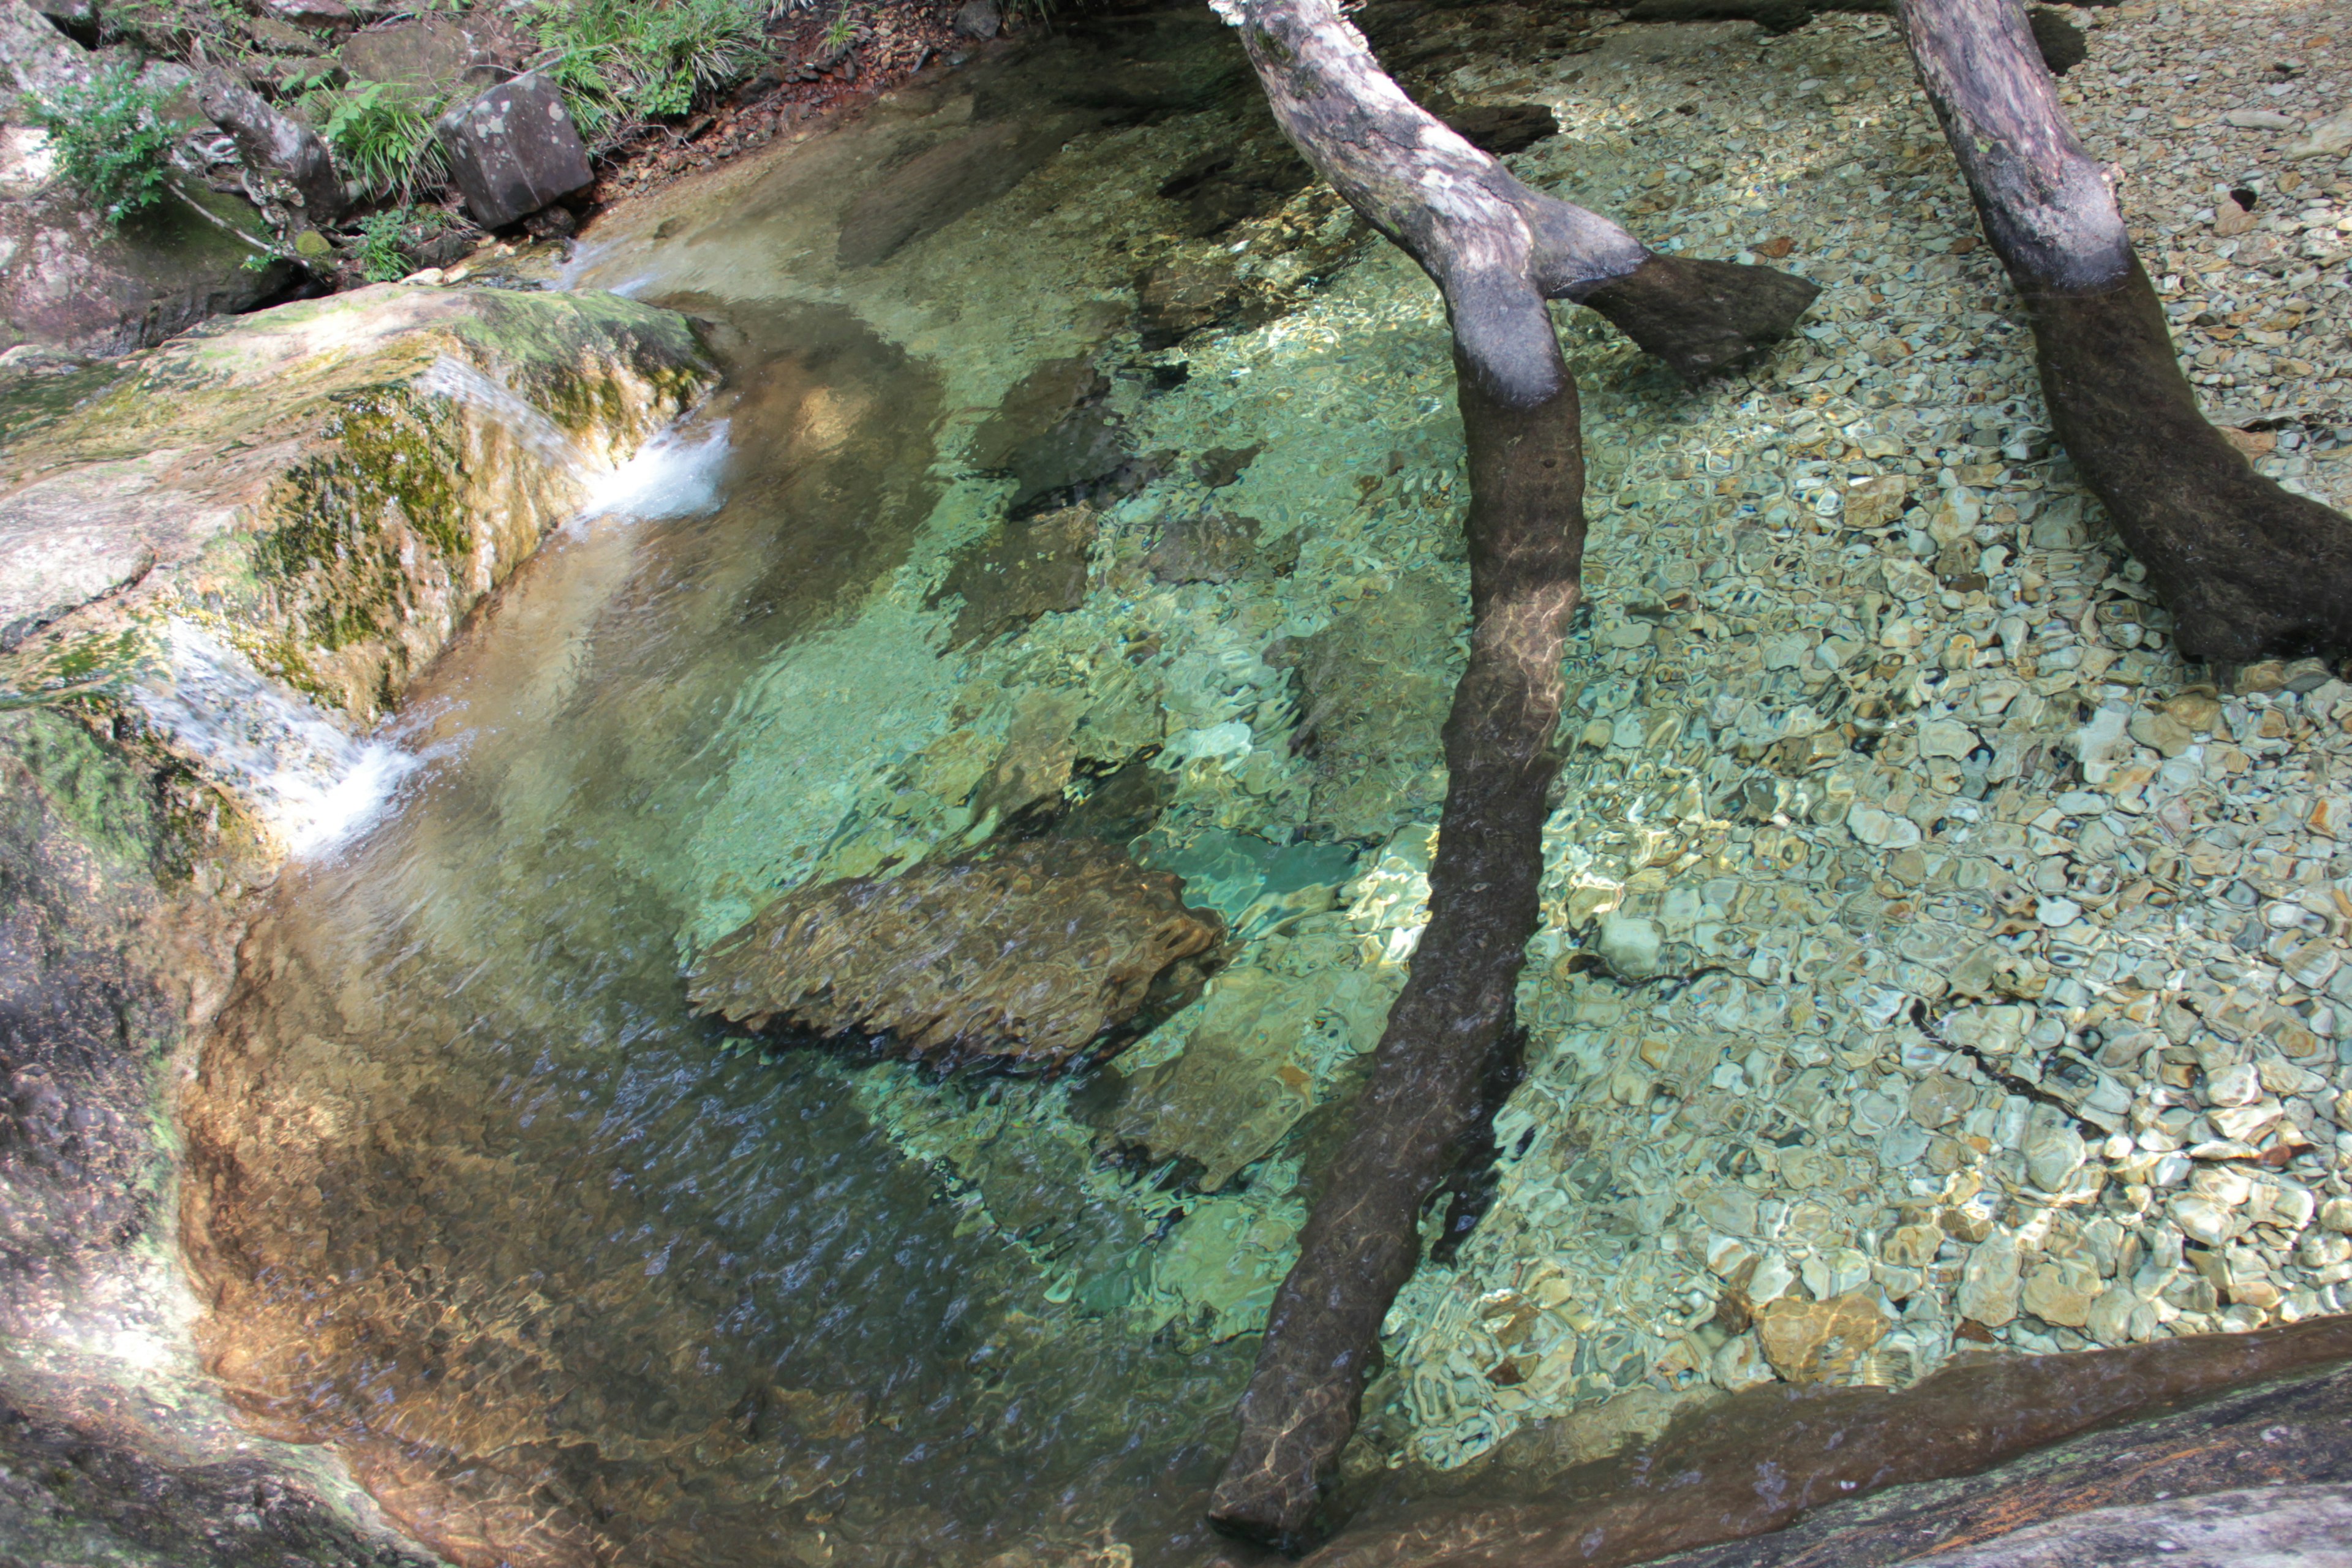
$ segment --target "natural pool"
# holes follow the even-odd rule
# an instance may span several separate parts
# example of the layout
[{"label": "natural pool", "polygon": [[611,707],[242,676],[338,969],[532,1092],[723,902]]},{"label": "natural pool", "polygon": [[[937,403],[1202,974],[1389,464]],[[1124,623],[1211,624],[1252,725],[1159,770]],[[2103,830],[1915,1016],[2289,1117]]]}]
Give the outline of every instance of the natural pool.
[{"label": "natural pool", "polygon": [[[187,1095],[186,1226],[211,1365],[260,1430],[332,1444],[399,1520],[460,1563],[1191,1562],[1263,1313],[1413,942],[1441,781],[1434,739],[1460,655],[1459,447],[1443,327],[1427,285],[1318,193],[1279,188],[1241,228],[1196,236],[1187,172],[1269,158],[1253,89],[1208,16],[1117,22],[907,90],[858,122],[608,216],[566,276],[702,316],[729,379],[680,439],[717,447],[714,505],[657,501],[586,521],[545,548],[411,697],[393,737],[423,764],[373,829],[283,879]],[[1669,1405],[1773,1376],[1771,1343],[1724,1316],[1727,1283],[1755,1309],[1872,1300],[1885,1358],[1833,1372],[1900,1381],[1937,1364],[2006,1280],[2018,1348],[2081,1348],[2095,1299],[2125,1289],[2116,1330],[2243,1327],[2152,1226],[2094,1208],[2093,1142],[1969,1064],[2084,1046],[2093,987],[2164,992],[2163,932],[1979,936],[2045,873],[2027,844],[2095,805],[2056,784],[2074,702],[2166,700],[2185,672],[2138,629],[2098,641],[2089,605],[2123,602],[2065,474],[2033,452],[2030,370],[1992,350],[1957,384],[1892,391],[1840,361],[1692,395],[1580,323],[1571,327],[1594,461],[1596,620],[1570,659],[1579,704],[1523,1012],[1534,1072],[1500,1122],[1505,1161],[1488,1224],[1402,1299],[1354,1472],[1474,1459],[1540,1418]],[[682,972],[782,890],[951,856],[999,829],[1053,831],[1093,811],[1239,938],[1214,984],[1104,1068],[1061,1079],[934,1074],[842,1051],[765,1050],[687,1012]],[[1843,484],[1926,454],[1916,532],[2084,605],[2062,639],[1941,587],[1901,534],[1865,536]],[[1715,35],[1669,32],[1585,68],[1644,73],[1527,163],[1601,188],[1664,155],[1633,132]],[[2094,1040],[2049,1092],[2124,1124],[2135,1099]],[[1988,270],[1939,258],[1916,292],[2009,310]],[[1991,655],[2033,644],[2042,679],[2096,662],[2085,683],[2032,689]],[[1229,332],[1161,342],[1198,298]],[[1859,22],[1819,46],[1852,57],[1892,47]],[[2315,1037],[2288,1066],[2320,1081],[2335,1068]],[[2072,1163],[2044,1182],[2028,1158],[2054,1141]],[[2183,796],[2187,766],[2137,783]]]}]

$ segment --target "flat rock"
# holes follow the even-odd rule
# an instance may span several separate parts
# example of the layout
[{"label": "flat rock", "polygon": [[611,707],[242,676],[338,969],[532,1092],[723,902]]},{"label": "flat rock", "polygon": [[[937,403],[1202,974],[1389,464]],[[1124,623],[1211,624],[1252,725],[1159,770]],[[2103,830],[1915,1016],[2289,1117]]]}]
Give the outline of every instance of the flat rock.
[{"label": "flat rock", "polygon": [[1143,1010],[1154,982],[1180,962],[1207,951],[1223,934],[1217,916],[1184,908],[1178,877],[1141,869],[1118,848],[1094,840],[1036,838],[915,867],[892,879],[852,878],[784,896],[708,952],[688,977],[693,1006],[756,1030],[781,1023],[824,1036],[887,1036],[897,1053],[942,1063],[991,1058],[1038,1070],[1064,1066]]},{"label": "flat rock", "polygon": [[1296,1061],[1301,1040],[1328,989],[1318,978],[1292,979],[1249,966],[1222,973],[1204,1001],[1200,1019],[1176,1058],[1141,1070],[1131,1078],[1115,1125],[1118,1137],[1148,1150],[1155,1159],[1181,1156],[1201,1163],[1200,1190],[1217,1191],[1243,1168],[1268,1152],[1315,1103],[1312,1076]]},{"label": "flat rock", "polygon": [[1086,598],[1089,554],[1098,529],[1095,512],[1083,505],[1001,523],[957,556],[940,587],[929,601],[933,606],[958,595],[962,599],[950,636],[950,646],[959,647],[991,638],[1030,623],[1042,614],[1076,609]]},{"label": "flat rock", "polygon": [[1452,588],[1430,576],[1412,574],[1339,617],[1331,626],[1305,640],[1298,667],[1304,709],[1297,734],[1314,763],[1313,816],[1339,838],[1370,839],[1385,836],[1401,821],[1432,816],[1444,796],[1445,774],[1440,735],[1459,667],[1453,638],[1466,612]]},{"label": "flat rock", "polygon": [[1163,526],[1160,540],[1146,561],[1155,580],[1173,584],[1195,583],[1231,583],[1253,574],[1281,575],[1296,564],[1298,542],[1295,532],[1268,546],[1260,545],[1258,522],[1253,519],[1217,513],[1204,513],[1171,521]]},{"label": "flat rock", "polygon": [[2006,1230],[1995,1232],[1971,1247],[1965,1262],[1955,1305],[1963,1318],[1994,1330],[2013,1321],[2019,1310],[2021,1260],[2015,1237]]}]

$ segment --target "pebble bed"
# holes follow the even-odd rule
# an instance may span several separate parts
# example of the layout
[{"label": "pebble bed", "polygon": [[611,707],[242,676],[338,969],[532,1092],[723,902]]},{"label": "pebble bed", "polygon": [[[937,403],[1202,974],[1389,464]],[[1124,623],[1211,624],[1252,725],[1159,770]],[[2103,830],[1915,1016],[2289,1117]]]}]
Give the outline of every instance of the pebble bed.
[{"label": "pebble bed", "polygon": [[[1544,64],[1457,70],[1444,84],[1464,100],[1551,102],[1564,133],[1511,160],[1523,177],[1621,218],[1658,248],[1771,261],[1825,286],[1799,338],[1753,373],[1685,390],[1589,314],[1559,317],[1586,400],[1591,620],[1573,643],[1559,805],[1547,829],[1546,913],[1519,994],[1530,1073],[1500,1115],[1494,1204],[1451,1264],[1424,1263],[1395,1306],[1370,1412],[1389,1463],[1464,1464],[1531,1421],[1576,1414],[1637,1390],[1694,1398],[1768,1380],[1905,1383],[1964,1352],[2074,1349],[2289,1321],[2352,1306],[2352,688],[2316,660],[2221,670],[2182,662],[2154,598],[2045,429],[2028,332],[1887,18],[1832,15],[1777,40],[1748,26],[1596,28],[1597,47]],[[1103,512],[1088,599],[990,647],[938,658],[944,552],[923,556],[854,625],[789,653],[738,705],[744,750],[696,850],[704,942],[747,916],[764,890],[929,853],[972,826],[955,793],[1054,700],[1126,746],[1155,744],[1175,790],[1152,846],[1245,940],[1210,993],[1113,1064],[1131,1078],[1216,1037],[1256,1041],[1195,1089],[1251,1121],[1202,1157],[1228,1182],[1190,1191],[1110,1161],[1067,1080],[946,1088],[904,1067],[851,1069],[877,1121],[1039,1261],[1039,1306],[1230,1338],[1259,1328],[1307,1209],[1299,1129],[1356,1080],[1416,939],[1435,810],[1402,807],[1344,873],[1297,837],[1315,790],[1290,670],[1266,656],[1412,583],[1462,599],[1460,437],[1438,305],[1411,264],[1378,247],[1279,321],[1183,342],[1181,385],[1123,377],[1112,396],[1140,449],[1262,448],[1230,485],[1178,469]],[[2211,413],[2269,474],[2340,508],[2349,501],[2352,123],[2327,6],[2215,3],[2074,11],[2091,45],[2063,92],[2085,142],[2122,166],[2125,207]],[[1168,522],[1214,508],[1300,543],[1286,574],[1166,586],[1144,564]],[[949,498],[940,546],[975,535],[996,492],[972,482]],[[1315,191],[1244,241],[1346,221]],[[1278,287],[1297,256],[1269,239],[1244,265]],[[1024,189],[1051,212],[1053,171]]]},{"label": "pebble bed", "polygon": [[[1907,1382],[1971,1347],[2053,1352],[2256,1326],[2344,1310],[2352,1289],[2352,968],[2346,968],[2352,690],[2317,660],[2219,671],[2181,662],[2150,594],[2039,425],[2031,339],[1885,22],[1861,16],[1723,48],[1695,84],[1643,71],[1643,44],[1607,47],[1559,106],[1570,137],[1647,125],[1648,167],[1561,172],[1653,238],[1707,254],[1741,238],[1828,286],[1800,347],[1755,384],[1671,414],[1594,374],[1587,429],[1604,433],[1591,580],[1600,606],[1563,806],[1548,829],[1553,904],[1521,997],[1536,1070],[1497,1123],[1507,1163],[1496,1204],[1454,1270],[1419,1274],[1389,1321],[1420,1458],[1459,1464],[1524,1422],[1635,1386],[1739,1388],[1767,1379]],[[2092,49],[2062,94],[2086,143],[2121,164],[2126,208],[2213,417],[2288,487],[2346,504],[2347,168],[2297,143],[2351,99],[2321,6],[2210,5],[2083,13]],[[1594,75],[1626,89],[1591,108]]]}]

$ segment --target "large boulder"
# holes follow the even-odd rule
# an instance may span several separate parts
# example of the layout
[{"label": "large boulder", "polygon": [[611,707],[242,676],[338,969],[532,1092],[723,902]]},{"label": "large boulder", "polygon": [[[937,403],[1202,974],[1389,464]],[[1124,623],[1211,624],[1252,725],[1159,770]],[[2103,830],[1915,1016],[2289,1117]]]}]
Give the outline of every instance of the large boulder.
[{"label": "large boulder", "polygon": [[266,256],[275,237],[252,205],[194,184],[112,228],[54,177],[54,161],[44,132],[35,127],[26,100],[89,79],[91,58],[21,0],[0,0],[0,348],[28,343],[87,353],[113,354],[152,345],[209,316],[247,309],[285,287],[291,271]]},{"label": "large boulder", "polygon": [[[201,770],[226,767],[197,734],[216,701],[188,684],[197,664],[205,689],[236,701],[297,702],[320,724],[358,730],[381,715],[480,600],[586,499],[593,484],[678,413],[713,377],[687,319],[610,295],[443,289],[383,285],[212,324],[125,363],[59,372],[46,364],[0,389],[0,690],[33,700],[79,696],[132,710]],[[215,779],[232,796],[244,785],[231,769]]]},{"label": "large boulder", "polygon": [[585,148],[553,84],[536,73],[526,73],[490,89],[442,117],[436,128],[449,155],[452,174],[475,220],[488,229],[514,223],[592,184],[593,177]]},{"label": "large boulder", "polygon": [[507,33],[499,29],[497,17],[470,15],[463,16],[427,16],[396,21],[352,34],[336,52],[336,59],[352,79],[423,89],[436,96],[468,84],[478,89],[495,84],[525,50]]},{"label": "large boulder", "polygon": [[84,202],[47,178],[47,158],[37,133],[8,126],[2,134],[19,150],[20,178],[1,184],[20,194],[0,196],[0,344],[29,343],[92,354],[120,354],[152,345],[209,317],[246,310],[283,289],[291,271],[266,255],[274,237],[251,204],[198,187],[134,215],[111,231]]}]

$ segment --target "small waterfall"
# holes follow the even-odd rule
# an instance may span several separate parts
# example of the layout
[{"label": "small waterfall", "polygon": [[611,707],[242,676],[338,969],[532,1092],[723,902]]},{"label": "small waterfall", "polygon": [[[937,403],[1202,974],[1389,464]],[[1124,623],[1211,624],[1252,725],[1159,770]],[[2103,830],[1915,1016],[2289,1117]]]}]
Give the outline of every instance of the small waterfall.
[{"label": "small waterfall", "polygon": [[147,718],[215,781],[236,795],[270,825],[295,856],[329,847],[373,817],[419,760],[392,744],[352,737],[314,707],[266,678],[237,652],[192,623],[173,617],[163,632],[168,669],[162,683],[140,683],[131,693]]},{"label": "small waterfall", "polygon": [[[131,696],[152,724],[212,780],[244,801],[298,857],[331,847],[374,817],[420,759],[385,741],[356,738],[317,707],[265,676],[241,654],[194,623],[173,616],[162,630],[164,671],[133,688]],[[641,520],[709,512],[719,505],[719,474],[729,446],[724,420],[689,436],[674,427],[662,431],[626,461],[614,466],[589,455],[539,408],[478,370],[445,355],[419,378],[425,390],[465,403],[507,429],[536,458],[577,478],[584,498],[570,526],[608,517]]]},{"label": "small waterfall", "polygon": [[719,420],[698,435],[688,436],[675,426],[657,433],[628,459],[614,466],[589,454],[543,413],[509,388],[460,361],[443,355],[418,380],[422,389],[467,405],[510,432],[523,446],[554,468],[570,470],[582,485],[585,498],[572,520],[575,524],[611,515],[642,519],[690,515],[715,510],[719,500],[718,479],[727,447],[727,423]]},{"label": "small waterfall", "polygon": [[698,435],[688,435],[675,426],[657,434],[629,459],[589,480],[587,497],[574,519],[575,523],[613,516],[642,520],[702,514],[717,510],[721,500],[719,480],[728,448],[728,422],[720,419]]}]

